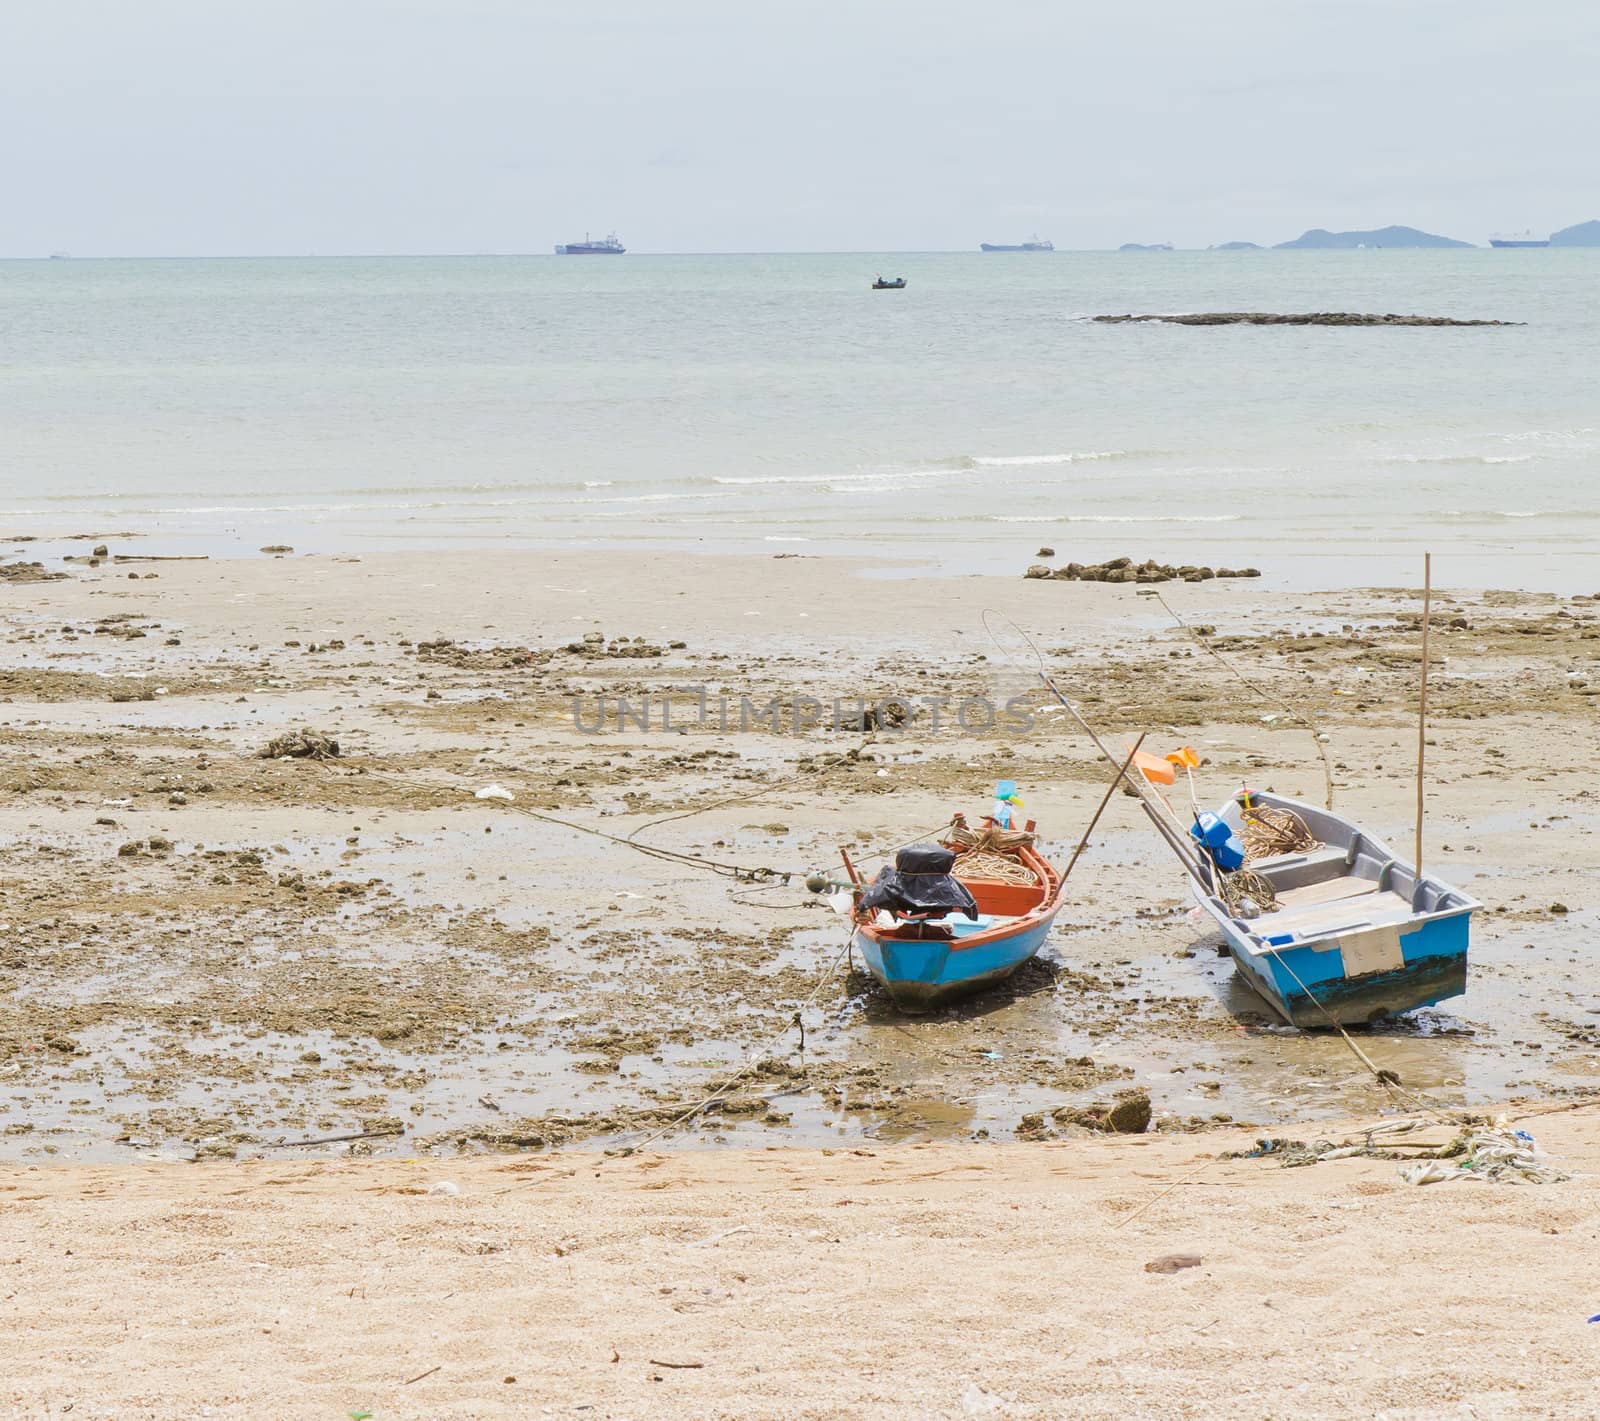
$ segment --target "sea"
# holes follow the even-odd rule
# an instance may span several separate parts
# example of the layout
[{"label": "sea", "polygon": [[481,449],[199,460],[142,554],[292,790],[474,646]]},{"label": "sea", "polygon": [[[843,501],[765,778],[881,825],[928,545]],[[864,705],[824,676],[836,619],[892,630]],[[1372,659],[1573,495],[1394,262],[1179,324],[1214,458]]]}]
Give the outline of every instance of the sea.
[{"label": "sea", "polygon": [[[140,534],[142,552],[250,556],[279,543],[307,553],[500,546],[856,556],[886,574],[1020,572],[1050,546],[1056,562],[1116,556],[1261,569],[1269,583],[1297,588],[1414,584],[1426,550],[1442,585],[1600,592],[1600,250],[1490,250],[539,256],[0,261],[0,554],[82,552],[82,536]],[[1475,328],[1202,327],[1095,324],[1094,315],[1211,310],[1395,312],[1522,322]],[[906,277],[906,290],[871,291],[875,275]]]}]

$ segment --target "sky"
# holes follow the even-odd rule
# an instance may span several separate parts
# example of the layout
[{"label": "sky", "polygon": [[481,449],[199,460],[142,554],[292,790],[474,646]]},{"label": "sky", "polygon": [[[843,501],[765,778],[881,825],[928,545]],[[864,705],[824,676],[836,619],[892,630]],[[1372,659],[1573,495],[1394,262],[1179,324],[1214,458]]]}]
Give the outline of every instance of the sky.
[{"label": "sky", "polygon": [[10,0],[0,32],[0,256],[529,252],[615,228],[632,251],[959,250],[1041,234],[1064,248],[1286,240],[1306,229],[1410,224],[1482,244],[1494,230],[1553,229],[1600,215],[1594,136],[1600,129],[1600,8],[1588,0],[1059,0],[356,0]]}]

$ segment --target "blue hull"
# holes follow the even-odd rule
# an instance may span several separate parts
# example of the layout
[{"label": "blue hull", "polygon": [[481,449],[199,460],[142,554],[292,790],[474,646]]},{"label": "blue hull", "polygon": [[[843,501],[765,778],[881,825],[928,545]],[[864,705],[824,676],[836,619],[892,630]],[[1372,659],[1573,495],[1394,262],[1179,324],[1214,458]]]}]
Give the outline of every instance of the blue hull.
[{"label": "blue hull", "polygon": [[1263,953],[1228,920],[1218,919],[1236,966],[1250,986],[1292,1024],[1300,1028],[1327,1029],[1333,1020],[1342,1025],[1362,1024],[1465,994],[1470,926],[1470,909],[1451,916],[1431,918],[1397,935],[1403,965],[1382,971],[1351,975],[1337,939],[1314,945],[1290,945]]},{"label": "blue hull", "polygon": [[952,940],[906,940],[884,937],[858,926],[851,942],[876,980],[887,989],[899,1006],[910,1011],[926,1011],[1004,981],[1044,946],[1057,913],[1053,910],[1012,935],[993,942],[963,946],[960,935],[963,924],[956,922],[957,937]]}]

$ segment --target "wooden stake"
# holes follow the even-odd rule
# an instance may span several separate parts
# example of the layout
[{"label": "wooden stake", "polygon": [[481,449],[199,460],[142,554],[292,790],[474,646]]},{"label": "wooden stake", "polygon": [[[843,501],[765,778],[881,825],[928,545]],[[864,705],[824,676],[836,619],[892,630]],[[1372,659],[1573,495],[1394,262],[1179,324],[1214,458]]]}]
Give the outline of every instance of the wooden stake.
[{"label": "wooden stake", "polygon": [[1416,788],[1415,859],[1414,884],[1414,897],[1421,884],[1422,868],[1424,804],[1424,773],[1427,713],[1427,690],[1429,659],[1429,637],[1431,606],[1431,554],[1425,552],[1421,652],[1421,666]]},{"label": "wooden stake", "polygon": [[1118,789],[1132,764],[1146,736],[1146,732],[1141,733],[1118,772],[1111,782],[1062,873],[1063,882],[1069,877],[1073,867],[1088,844],[1089,839],[1114,792]]}]

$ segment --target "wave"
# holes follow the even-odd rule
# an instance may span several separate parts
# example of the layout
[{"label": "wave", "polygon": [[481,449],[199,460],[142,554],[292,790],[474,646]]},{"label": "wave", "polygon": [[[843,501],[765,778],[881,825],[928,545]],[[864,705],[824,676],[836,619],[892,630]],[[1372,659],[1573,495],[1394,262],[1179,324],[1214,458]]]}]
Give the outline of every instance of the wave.
[{"label": "wave", "polygon": [[713,484],[731,486],[804,485],[844,485],[880,483],[886,480],[910,480],[945,477],[954,471],[950,468],[920,468],[848,474],[835,473],[758,476],[715,476],[710,480]]},{"label": "wave", "polygon": [[1444,511],[1442,517],[1448,520],[1466,522],[1500,519],[1519,520],[1546,518],[1567,521],[1592,521],[1600,519],[1600,508],[1550,508],[1546,509],[1452,509]]},{"label": "wave", "polygon": [[1191,515],[1174,514],[1126,515],[1064,515],[1042,514],[1038,515],[985,515],[982,521],[1004,523],[1157,524],[1165,523],[1198,524],[1243,521],[1243,514]]},{"label": "wave", "polygon": [[1046,454],[1029,454],[1009,456],[973,456],[969,462],[976,467],[1001,467],[1047,465],[1141,457],[1140,451],[1109,450]]},{"label": "wave", "polygon": [[1527,462],[1538,458],[1536,454],[1496,455],[1472,454],[1399,454],[1385,456],[1385,462],[1415,464],[1473,464],[1489,466]]}]

